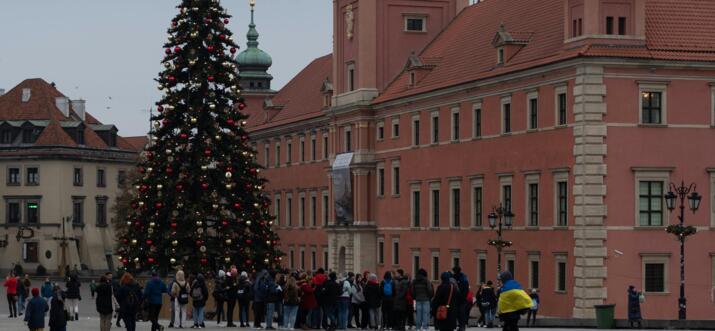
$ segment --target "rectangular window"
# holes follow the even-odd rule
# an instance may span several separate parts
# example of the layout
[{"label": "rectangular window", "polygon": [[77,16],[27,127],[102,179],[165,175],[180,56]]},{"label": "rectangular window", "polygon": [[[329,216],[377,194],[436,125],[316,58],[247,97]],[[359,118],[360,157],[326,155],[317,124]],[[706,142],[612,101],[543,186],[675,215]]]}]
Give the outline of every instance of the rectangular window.
[{"label": "rectangular window", "polygon": [[663,226],[663,181],[639,181],[639,203],[640,225],[643,226]]},{"label": "rectangular window", "polygon": [[661,124],[662,106],[661,99],[662,101],[662,92],[649,92],[645,91],[647,92],[642,92],[642,123],[647,124]]},{"label": "rectangular window", "polygon": [[399,240],[397,239],[393,239],[392,246],[392,264],[395,265],[399,265],[399,252],[400,254],[399,245]]},{"label": "rectangular window", "polygon": [[304,138],[301,138],[299,142],[300,145],[299,146],[300,162],[305,162],[305,143]]},{"label": "rectangular window", "polygon": [[537,129],[538,127],[538,99],[536,98],[532,98],[530,99],[529,100],[529,129]]},{"label": "rectangular window", "polygon": [[83,224],[83,213],[84,215],[83,208],[83,204],[84,200],[80,199],[77,199],[73,200],[73,208],[72,223],[75,224]]},{"label": "rectangular window", "polygon": [[33,202],[29,201],[27,202],[26,203],[26,214],[27,220],[26,220],[28,224],[38,224],[39,222],[39,203],[37,202]]},{"label": "rectangular window", "polygon": [[474,137],[481,137],[482,135],[482,108],[478,108],[474,110]]},{"label": "rectangular window", "polygon": [[10,201],[12,202],[7,202],[6,206],[7,214],[6,223],[11,224],[19,224],[21,221],[20,202],[16,201]]},{"label": "rectangular window", "polygon": [[436,281],[439,280],[440,274],[439,260],[439,256],[437,255],[433,255],[432,258],[432,280]]},{"label": "rectangular window", "polygon": [[303,270],[305,270],[305,252],[303,248],[301,248],[300,251],[300,268]]},{"label": "rectangular window", "polygon": [[315,161],[317,158],[317,153],[316,149],[317,147],[316,142],[316,138],[317,137],[313,136],[311,138],[311,161]]},{"label": "rectangular window", "polygon": [[577,26],[578,28],[578,32],[577,30],[578,36],[584,35],[583,34],[583,19],[579,17]]},{"label": "rectangular window", "polygon": [[379,140],[383,140],[384,138],[384,123],[378,123],[377,128],[377,139]]},{"label": "rectangular window", "polygon": [[557,211],[558,213],[557,226],[568,226],[568,202],[567,181],[558,181],[557,184]]},{"label": "rectangular window", "polygon": [[322,197],[322,223],[323,225],[327,225],[328,219],[328,207],[329,209],[328,202],[328,194],[326,193],[324,193]]},{"label": "rectangular window", "polygon": [[39,169],[36,167],[26,168],[27,175],[26,173],[26,185],[39,185]]},{"label": "rectangular window", "polygon": [[434,114],[431,119],[432,121],[432,137],[431,142],[434,143],[438,143],[439,141],[439,119],[438,114]]},{"label": "rectangular window", "polygon": [[461,226],[460,221],[461,213],[460,208],[461,210],[460,197],[460,188],[451,188],[452,216],[452,226],[457,228]]},{"label": "rectangular window", "polygon": [[453,112],[452,115],[452,135],[451,140],[454,141],[458,141],[460,136],[459,133],[460,127],[459,123],[460,119],[460,115],[459,112]]},{"label": "rectangular window", "polygon": [[346,127],[344,132],[345,140],[345,152],[351,152],[352,150],[352,133],[350,128]]},{"label": "rectangular window", "polygon": [[512,196],[511,185],[503,185],[502,188],[502,195],[503,193],[502,201],[504,208],[508,211],[512,211]]},{"label": "rectangular window", "polygon": [[645,292],[665,292],[665,263],[644,263],[644,288]]},{"label": "rectangular window", "polygon": [[432,213],[432,227],[439,227],[440,225],[440,209],[439,207],[440,193],[438,189],[434,189],[431,191]]},{"label": "rectangular window", "polygon": [[419,251],[415,251],[417,252],[413,252],[413,256],[412,273],[413,275],[417,275],[417,273],[421,267],[420,264],[420,260]]},{"label": "rectangular window", "polygon": [[29,263],[35,263],[39,262],[38,257],[38,243],[36,242],[25,242],[23,245],[23,251],[22,253],[24,262]]},{"label": "rectangular window", "polygon": [[498,55],[498,59],[497,63],[499,64],[503,64],[505,61],[505,54],[504,49],[505,48],[501,47],[497,49]]},{"label": "rectangular window", "polygon": [[413,191],[412,194],[412,226],[415,227],[420,227],[420,204],[421,192],[419,191]]},{"label": "rectangular window", "polygon": [[529,226],[538,226],[539,222],[538,217],[539,219],[538,192],[538,184],[532,182],[529,186],[529,216]]},{"label": "rectangular window", "polygon": [[292,226],[292,198],[290,197],[288,197],[286,202],[286,224],[288,227]]},{"label": "rectangular window", "polygon": [[288,141],[286,145],[286,164],[289,165],[292,163],[292,142],[290,141]]},{"label": "rectangular window", "polygon": [[105,187],[106,185],[105,170],[103,169],[97,169],[96,178],[97,187]]},{"label": "rectangular window", "polygon": [[323,266],[324,270],[328,270],[329,262],[329,254],[328,249],[329,248],[325,247],[323,249]]},{"label": "rectangular window", "polygon": [[311,270],[316,270],[317,268],[317,258],[315,249],[314,248],[311,252],[311,260],[310,264]]},{"label": "rectangular window", "polygon": [[276,225],[280,225],[281,224],[281,220],[280,216],[281,212],[281,201],[280,196],[276,196],[274,199],[274,211],[275,223]]},{"label": "rectangular window", "polygon": [[266,143],[264,147],[264,167],[267,168],[269,167],[269,158],[270,148],[268,144]]},{"label": "rectangular window", "polygon": [[289,252],[289,265],[291,269],[294,269],[295,266],[294,261],[294,249],[290,249]]},{"label": "rectangular window", "polygon": [[486,283],[487,279],[486,274],[486,258],[479,258],[478,263],[479,270],[478,273],[478,278],[479,276],[478,282],[481,284]]},{"label": "rectangular window", "polygon": [[20,168],[8,168],[7,183],[9,185],[20,185]]},{"label": "rectangular window", "polygon": [[392,171],[392,195],[399,195],[400,193],[400,167],[398,166],[393,166]]},{"label": "rectangular window", "polygon": [[352,64],[348,66],[348,73],[347,78],[348,82],[347,83],[348,91],[353,91],[355,88],[355,69],[353,64]]},{"label": "rectangular window", "polygon": [[510,103],[506,103],[502,105],[502,116],[503,122],[502,129],[502,133],[510,133],[511,131],[511,115],[510,113],[511,109],[511,105]]},{"label": "rectangular window", "polygon": [[305,197],[301,196],[300,198],[299,196],[299,212],[298,210],[299,216],[299,226],[301,227],[305,227]]},{"label": "rectangular window", "polygon": [[82,168],[74,168],[73,173],[73,185],[76,186],[82,186],[83,184],[83,177]]},{"label": "rectangular window", "polygon": [[423,17],[406,17],[405,20],[405,31],[412,32],[422,32],[426,31],[425,28],[425,18]]},{"label": "rectangular window", "polygon": [[11,130],[3,130],[1,131],[0,132],[0,144],[11,144],[13,141],[13,134]]},{"label": "rectangular window", "polygon": [[323,138],[322,155],[322,159],[327,159],[329,154],[328,152],[329,150],[328,139],[328,135],[324,133]]},{"label": "rectangular window", "polygon": [[101,198],[96,200],[96,225],[100,227],[105,226],[107,226],[107,198],[103,199]]},{"label": "rectangular window", "polygon": [[514,274],[515,276],[515,261],[513,257],[509,258],[507,258],[507,271],[511,272],[513,276]]},{"label": "rectangular window", "polygon": [[399,120],[395,119],[392,122],[392,138],[398,138],[400,135],[400,131]]},{"label": "rectangular window", "polygon": [[473,187],[474,221],[474,226],[480,227],[483,223],[483,211],[482,213],[483,207],[483,191],[482,187]]},{"label": "rectangular window", "polygon": [[577,32],[578,32],[577,24],[577,20],[574,19],[572,22],[572,38],[578,36]]},{"label": "rectangular window", "polygon": [[606,34],[609,35],[613,35],[614,33],[614,17],[610,16],[606,17]]},{"label": "rectangular window", "polygon": [[413,140],[412,142],[413,146],[419,146],[420,144],[420,120],[413,120]]},{"label": "rectangular window", "polygon": [[558,125],[566,125],[567,121],[567,97],[566,93],[559,93],[558,96]]},{"label": "rectangular window", "polygon": [[317,197],[315,196],[311,196],[310,208],[311,226],[315,227],[316,225],[317,227]]},{"label": "rectangular window", "polygon": [[384,240],[382,239],[378,239],[378,264],[384,264]]},{"label": "rectangular window", "polygon": [[566,290],[566,273],[567,271],[566,266],[566,262],[564,261],[561,261],[557,262],[557,282],[556,291],[561,292],[565,292]]},{"label": "rectangular window", "polygon": [[275,150],[275,167],[279,167],[280,165],[280,156],[281,152],[280,145],[277,145],[276,143]]},{"label": "rectangular window", "polygon": [[534,260],[530,261],[530,273],[531,271],[530,278],[530,288],[535,289],[536,289],[540,288],[539,281],[539,261],[537,260]]},{"label": "rectangular window", "polygon": [[385,173],[384,168],[378,168],[377,176],[379,177],[377,178],[378,184],[378,193],[377,191],[378,196],[384,196],[384,179]]},{"label": "rectangular window", "polygon": [[627,28],[626,27],[626,17],[619,17],[618,20],[618,34],[621,35],[626,35]]},{"label": "rectangular window", "polygon": [[122,187],[126,184],[127,176],[127,172],[124,170],[119,170],[117,176],[117,186],[121,188]]}]

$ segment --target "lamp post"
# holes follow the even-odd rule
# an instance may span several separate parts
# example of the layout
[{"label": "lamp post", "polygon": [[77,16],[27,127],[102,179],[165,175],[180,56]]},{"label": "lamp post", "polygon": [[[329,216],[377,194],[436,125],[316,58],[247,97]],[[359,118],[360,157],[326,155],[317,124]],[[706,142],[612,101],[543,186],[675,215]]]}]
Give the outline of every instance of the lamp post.
[{"label": "lamp post", "polygon": [[670,191],[665,195],[666,205],[671,213],[676,207],[676,199],[679,199],[680,204],[679,206],[680,212],[678,224],[669,225],[666,229],[667,232],[675,235],[680,242],[680,283],[678,305],[678,314],[679,320],[686,320],[685,276],[685,267],[684,244],[687,237],[695,234],[697,230],[694,226],[684,226],[685,204],[685,200],[687,197],[689,209],[694,213],[698,210],[702,197],[696,191],[695,182],[686,187],[683,180],[681,183],[678,187],[674,183],[670,183]]},{"label": "lamp post", "polygon": [[497,239],[488,241],[489,245],[496,247],[497,251],[497,273],[500,274],[502,269],[501,260],[501,252],[503,248],[512,246],[512,241],[503,240],[502,235],[503,227],[511,227],[512,225],[514,215],[511,210],[504,207],[500,203],[499,207],[492,209],[488,216],[489,226],[497,231]]}]

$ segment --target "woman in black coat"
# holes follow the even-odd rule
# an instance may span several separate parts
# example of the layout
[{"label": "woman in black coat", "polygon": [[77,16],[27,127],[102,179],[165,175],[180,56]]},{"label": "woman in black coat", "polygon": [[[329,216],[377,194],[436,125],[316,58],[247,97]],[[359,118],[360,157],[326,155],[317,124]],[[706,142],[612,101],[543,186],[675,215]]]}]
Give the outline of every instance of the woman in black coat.
[{"label": "woman in black coat", "polygon": [[[432,302],[432,314],[434,318],[436,330],[445,331],[451,331],[455,329],[457,325],[457,319],[456,300],[459,295],[459,291],[458,287],[451,283],[450,280],[451,274],[445,271],[441,276],[441,283],[438,287]],[[438,307],[442,306],[446,305],[448,309],[447,318],[442,320],[436,319],[436,314]]]},{"label": "woman in black coat", "polygon": [[125,323],[126,331],[136,331],[136,315],[141,306],[143,301],[141,288],[129,272],[125,272],[122,276],[120,283],[120,286],[116,294],[116,298],[120,306],[119,311],[120,314]]},{"label": "woman in black coat", "polygon": [[106,276],[102,276],[96,289],[96,309],[100,316],[100,331],[110,331],[113,310],[112,289],[111,284],[111,280],[107,279]]},{"label": "woman in black coat", "polygon": [[61,289],[59,286],[54,286],[53,291],[53,295],[50,304],[49,322],[48,325],[51,331],[62,331],[66,330],[67,320],[67,316],[65,310],[65,305]]}]

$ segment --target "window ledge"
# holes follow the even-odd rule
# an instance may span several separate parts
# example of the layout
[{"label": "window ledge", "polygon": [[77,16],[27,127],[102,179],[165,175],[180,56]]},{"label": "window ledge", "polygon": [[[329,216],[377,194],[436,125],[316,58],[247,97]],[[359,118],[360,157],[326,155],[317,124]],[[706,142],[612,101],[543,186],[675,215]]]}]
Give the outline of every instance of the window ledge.
[{"label": "window ledge", "polygon": [[41,223],[37,224],[17,223],[6,223],[2,225],[5,229],[9,228],[26,227],[40,229],[38,228],[47,227],[61,227],[61,223]]},{"label": "window ledge", "polygon": [[431,146],[438,146],[439,144],[439,142],[432,142],[428,145]]},{"label": "window ledge", "polygon": [[636,225],[638,226],[634,226],[634,230],[647,231],[663,231],[666,227],[665,225],[653,226],[648,226]]},{"label": "window ledge", "polygon": [[436,226],[430,226],[429,229],[431,231],[440,231],[441,229],[440,227]]},{"label": "window ledge", "polygon": [[644,290],[643,294],[646,296],[667,296],[671,295],[671,292],[667,291],[663,292],[645,292]]},{"label": "window ledge", "polygon": [[400,196],[400,194],[392,194],[391,197],[394,198],[399,198]]},{"label": "window ledge", "polygon": [[400,138],[399,136],[395,136],[391,137],[391,140],[396,140]]},{"label": "window ledge", "polygon": [[484,138],[481,136],[474,136],[470,139],[474,141],[475,140],[481,140]]},{"label": "window ledge", "polygon": [[529,133],[537,132],[540,130],[537,128],[529,128],[531,129],[527,129],[526,132]]},{"label": "window ledge", "polygon": [[666,128],[669,126],[666,124],[644,123],[640,123],[639,122],[638,127],[643,128]]},{"label": "window ledge", "polygon": [[85,223],[79,223],[81,224],[73,223],[72,222],[72,227],[75,228],[80,228],[84,229],[85,227]]},{"label": "window ledge", "polygon": [[475,231],[484,231],[485,229],[484,227],[480,226],[474,226],[470,227],[470,230]]},{"label": "window ledge", "polygon": [[414,226],[410,227],[410,230],[413,231],[421,231],[422,229],[421,227],[417,227]]},{"label": "window ledge", "polygon": [[554,225],[552,229],[556,231],[561,231],[568,230],[568,226],[560,225]]},{"label": "window ledge", "polygon": [[21,186],[21,184],[19,183],[6,183],[7,186]]},{"label": "window ledge", "polygon": [[82,184],[74,183],[73,186],[76,187],[82,187],[83,185]]},{"label": "window ledge", "polygon": [[26,183],[25,186],[38,186],[41,184],[37,183]]},{"label": "window ledge", "polygon": [[558,129],[568,128],[568,124],[558,124],[553,128]]},{"label": "window ledge", "polygon": [[561,295],[565,295],[568,293],[565,291],[555,290],[554,293],[557,294]]},{"label": "window ledge", "polygon": [[511,136],[512,134],[512,132],[503,132],[502,131],[501,136]]},{"label": "window ledge", "polygon": [[535,231],[540,229],[540,227],[538,225],[534,226],[530,225],[528,225],[524,227],[525,230],[530,231]]},{"label": "window ledge", "polygon": [[413,34],[426,34],[428,33],[425,29],[425,31],[407,30],[403,30],[403,32]]},{"label": "window ledge", "polygon": [[458,139],[454,140],[456,139],[454,139],[450,140],[451,145],[452,144],[456,144],[460,142],[460,140]]},{"label": "window ledge", "polygon": [[98,228],[106,228],[110,226],[107,224],[96,224],[95,226]]}]

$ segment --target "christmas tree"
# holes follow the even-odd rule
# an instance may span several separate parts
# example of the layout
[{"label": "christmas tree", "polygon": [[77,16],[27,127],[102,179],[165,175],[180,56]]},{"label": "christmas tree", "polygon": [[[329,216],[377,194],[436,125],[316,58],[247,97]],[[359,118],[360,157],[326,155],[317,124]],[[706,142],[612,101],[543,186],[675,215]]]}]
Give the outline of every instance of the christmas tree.
[{"label": "christmas tree", "polygon": [[163,272],[180,267],[189,271],[204,271],[235,265],[242,270],[255,270],[279,264],[281,254],[277,249],[278,237],[272,230],[273,218],[268,214],[269,200],[261,191],[265,181],[259,177],[260,166],[255,162],[255,152],[249,144],[249,136],[245,129],[247,117],[239,111],[245,109],[236,73],[237,63],[231,58],[238,48],[226,26],[231,18],[216,0],[182,0],[178,15],[172,20],[163,62],[165,69],[156,80],[165,96],[156,104],[158,112],[152,115],[151,139],[141,156],[138,167],[140,178],[134,183],[137,194],[131,202],[132,211],[123,230],[119,230],[117,256],[127,271],[134,272],[157,270]]}]

